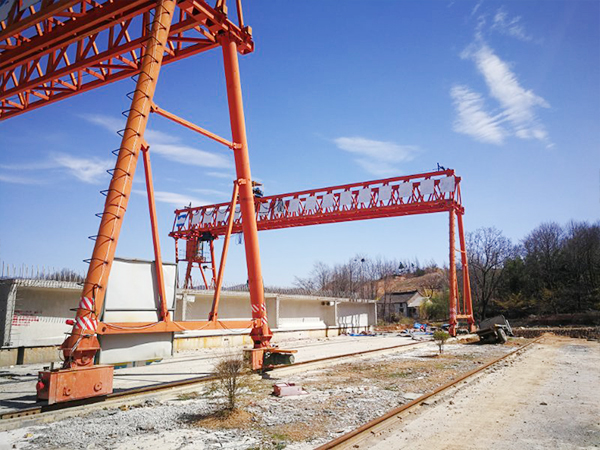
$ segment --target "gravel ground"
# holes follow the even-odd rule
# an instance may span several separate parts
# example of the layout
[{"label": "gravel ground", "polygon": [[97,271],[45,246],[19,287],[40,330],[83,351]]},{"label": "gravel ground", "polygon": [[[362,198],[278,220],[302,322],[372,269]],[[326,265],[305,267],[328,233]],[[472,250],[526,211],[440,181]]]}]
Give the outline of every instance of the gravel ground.
[{"label": "gravel ground", "polygon": [[[526,340],[520,339],[506,346],[447,345],[443,355],[437,356],[437,347],[432,343],[427,346],[292,375],[282,380],[249,378],[240,399],[242,416],[223,420],[213,417],[222,405],[221,396],[210,386],[194,395],[185,395],[173,400],[147,402],[134,407],[96,411],[82,417],[67,419],[55,423],[0,433],[0,450],[12,448],[28,450],[37,449],[83,448],[88,449],[223,449],[279,449],[302,450],[312,448],[353,429],[393,408],[441,385],[463,373],[512,350]],[[278,381],[302,383],[308,394],[300,396],[278,398],[271,395],[273,383]]]},{"label": "gravel ground", "polygon": [[402,422],[387,435],[377,438],[371,437],[362,449],[390,450],[407,448],[427,450],[441,448],[450,450],[467,448],[486,450],[492,448],[500,448],[510,450],[539,450],[554,449],[567,450],[600,448],[600,344],[583,340],[552,336],[547,336],[541,345],[536,344],[532,350],[495,368],[487,374],[449,398],[425,408],[416,418]]}]

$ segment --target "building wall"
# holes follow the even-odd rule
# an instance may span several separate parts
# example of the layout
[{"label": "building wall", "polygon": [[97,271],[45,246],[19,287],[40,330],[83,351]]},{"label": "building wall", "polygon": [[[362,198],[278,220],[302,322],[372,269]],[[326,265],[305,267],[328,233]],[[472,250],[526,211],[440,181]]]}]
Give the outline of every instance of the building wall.
[{"label": "building wall", "polygon": [[348,302],[344,303],[339,303],[337,307],[338,321],[339,326],[344,329],[352,329],[358,327],[367,327],[376,323],[376,311],[375,304],[371,303],[353,303]]},{"label": "building wall", "polygon": [[[4,336],[0,359],[0,365],[11,365],[16,363],[16,347],[28,347],[22,359],[26,363],[58,361],[58,348],[71,328],[65,321],[74,318],[81,294],[81,287],[75,283],[34,280],[4,280],[0,285],[0,327],[0,336]],[[357,332],[369,329],[376,323],[376,304],[372,302],[351,302],[344,299],[321,298],[307,296],[267,294],[265,299],[269,324],[274,333],[273,342],[279,342],[291,339],[334,336],[342,332]],[[241,330],[212,330],[177,333],[174,337],[173,352],[202,348],[250,345],[253,341],[248,337],[249,329]],[[177,320],[207,320],[212,304],[213,292],[179,292],[174,315]],[[223,320],[246,320],[251,318],[251,308],[248,293],[225,291],[222,295],[219,310],[219,318]]]},{"label": "building wall", "polygon": [[281,297],[279,305],[279,320],[278,329],[301,329],[324,328],[331,326],[335,326],[335,322],[331,320],[332,318],[330,312],[334,309],[333,306],[323,306],[320,301],[304,301],[296,299]]}]

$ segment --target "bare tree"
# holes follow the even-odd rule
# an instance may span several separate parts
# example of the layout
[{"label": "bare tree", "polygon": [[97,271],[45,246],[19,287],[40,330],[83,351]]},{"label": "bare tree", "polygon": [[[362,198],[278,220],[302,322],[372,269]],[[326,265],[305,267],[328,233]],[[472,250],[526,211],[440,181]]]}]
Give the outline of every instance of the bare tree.
[{"label": "bare tree", "polygon": [[491,301],[496,295],[503,274],[505,262],[514,255],[515,250],[510,240],[502,235],[500,230],[493,228],[481,228],[467,234],[467,249],[469,260],[472,295],[480,318],[484,319]]},{"label": "bare tree", "polygon": [[240,380],[243,374],[244,364],[242,357],[239,355],[229,354],[223,357],[222,357],[215,367],[214,373],[218,380],[220,388],[227,398],[227,405],[226,410],[230,412],[235,410],[237,397],[241,386]]},{"label": "bare tree", "polygon": [[564,234],[562,227],[554,222],[548,222],[540,225],[529,234],[523,241],[523,246],[527,270],[530,277],[533,297],[537,299],[541,312],[549,306],[554,314],[558,313],[561,299],[560,291],[562,283],[561,268],[564,264],[564,254],[563,250]]}]

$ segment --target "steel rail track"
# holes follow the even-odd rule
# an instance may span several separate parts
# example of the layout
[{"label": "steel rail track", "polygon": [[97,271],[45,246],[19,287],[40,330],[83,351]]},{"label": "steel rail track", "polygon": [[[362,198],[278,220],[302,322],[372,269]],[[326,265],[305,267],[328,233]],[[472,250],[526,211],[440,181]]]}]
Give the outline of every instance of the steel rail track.
[{"label": "steel rail track", "polygon": [[[40,416],[45,416],[55,412],[77,408],[81,408],[90,405],[105,403],[109,401],[121,399],[125,401],[151,393],[158,393],[176,389],[190,387],[217,380],[216,376],[203,376],[136,388],[128,389],[103,396],[52,404],[42,404],[29,408],[10,411],[0,414],[0,429],[10,421],[14,423],[22,419],[29,419]],[[379,348],[310,360],[287,365],[280,365],[266,371],[265,373],[276,374],[279,369],[284,369],[316,365],[323,362],[339,360],[397,349],[410,348],[427,342],[420,341],[412,343]]]},{"label": "steel rail track", "polygon": [[360,445],[365,439],[383,431],[391,428],[396,424],[400,414],[419,405],[426,400],[439,394],[447,390],[461,382],[485,370],[491,366],[524,350],[528,347],[540,341],[544,337],[542,336],[518,348],[511,352],[468,372],[436,389],[435,390],[392,410],[385,414],[335,439],[316,448],[315,450],[323,450],[353,448],[360,448]]}]

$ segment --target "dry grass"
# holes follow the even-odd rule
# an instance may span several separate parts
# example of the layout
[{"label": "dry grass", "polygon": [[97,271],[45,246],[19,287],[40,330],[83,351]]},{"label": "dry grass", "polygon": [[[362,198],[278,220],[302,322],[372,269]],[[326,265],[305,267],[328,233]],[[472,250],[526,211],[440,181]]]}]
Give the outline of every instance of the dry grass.
[{"label": "dry grass", "polygon": [[197,418],[193,423],[197,426],[209,429],[247,429],[253,424],[252,419],[253,415],[241,408],[238,408],[233,410],[225,409],[219,410],[208,415]]},{"label": "dry grass", "polygon": [[[312,410],[310,416],[299,416],[296,422],[285,424],[267,426],[262,420],[262,412],[254,410],[254,406],[271,402],[270,398],[273,380],[248,379],[243,393],[240,397],[239,408],[229,414],[224,410],[202,417],[195,417],[192,422],[197,426],[212,429],[249,429],[258,430],[262,436],[260,449],[280,449],[293,442],[308,442],[326,435],[333,429],[343,428],[357,419],[347,412],[352,409],[352,399],[363,398],[370,398],[370,389],[387,391],[392,394],[392,405],[396,398],[398,403],[404,402],[403,394],[409,392],[423,393],[431,391],[464,373],[494,358],[498,352],[472,353],[468,351],[469,346],[465,346],[465,352],[450,352],[431,358],[424,357],[407,359],[386,359],[340,364],[332,368],[322,370],[318,375],[305,378],[302,384],[311,392],[317,393],[329,390],[325,395],[317,395],[318,400],[311,400],[310,396],[298,399],[296,406],[302,409]],[[523,339],[513,345],[524,344]],[[351,392],[341,388],[354,388]],[[250,407],[253,413],[246,412]],[[365,420],[362,415],[360,420]]]},{"label": "dry grass", "polygon": [[298,422],[287,424],[283,424],[270,427],[266,430],[270,435],[273,440],[292,442],[303,442],[312,440],[325,434],[328,430],[328,421],[319,419],[319,421],[310,423]]}]

